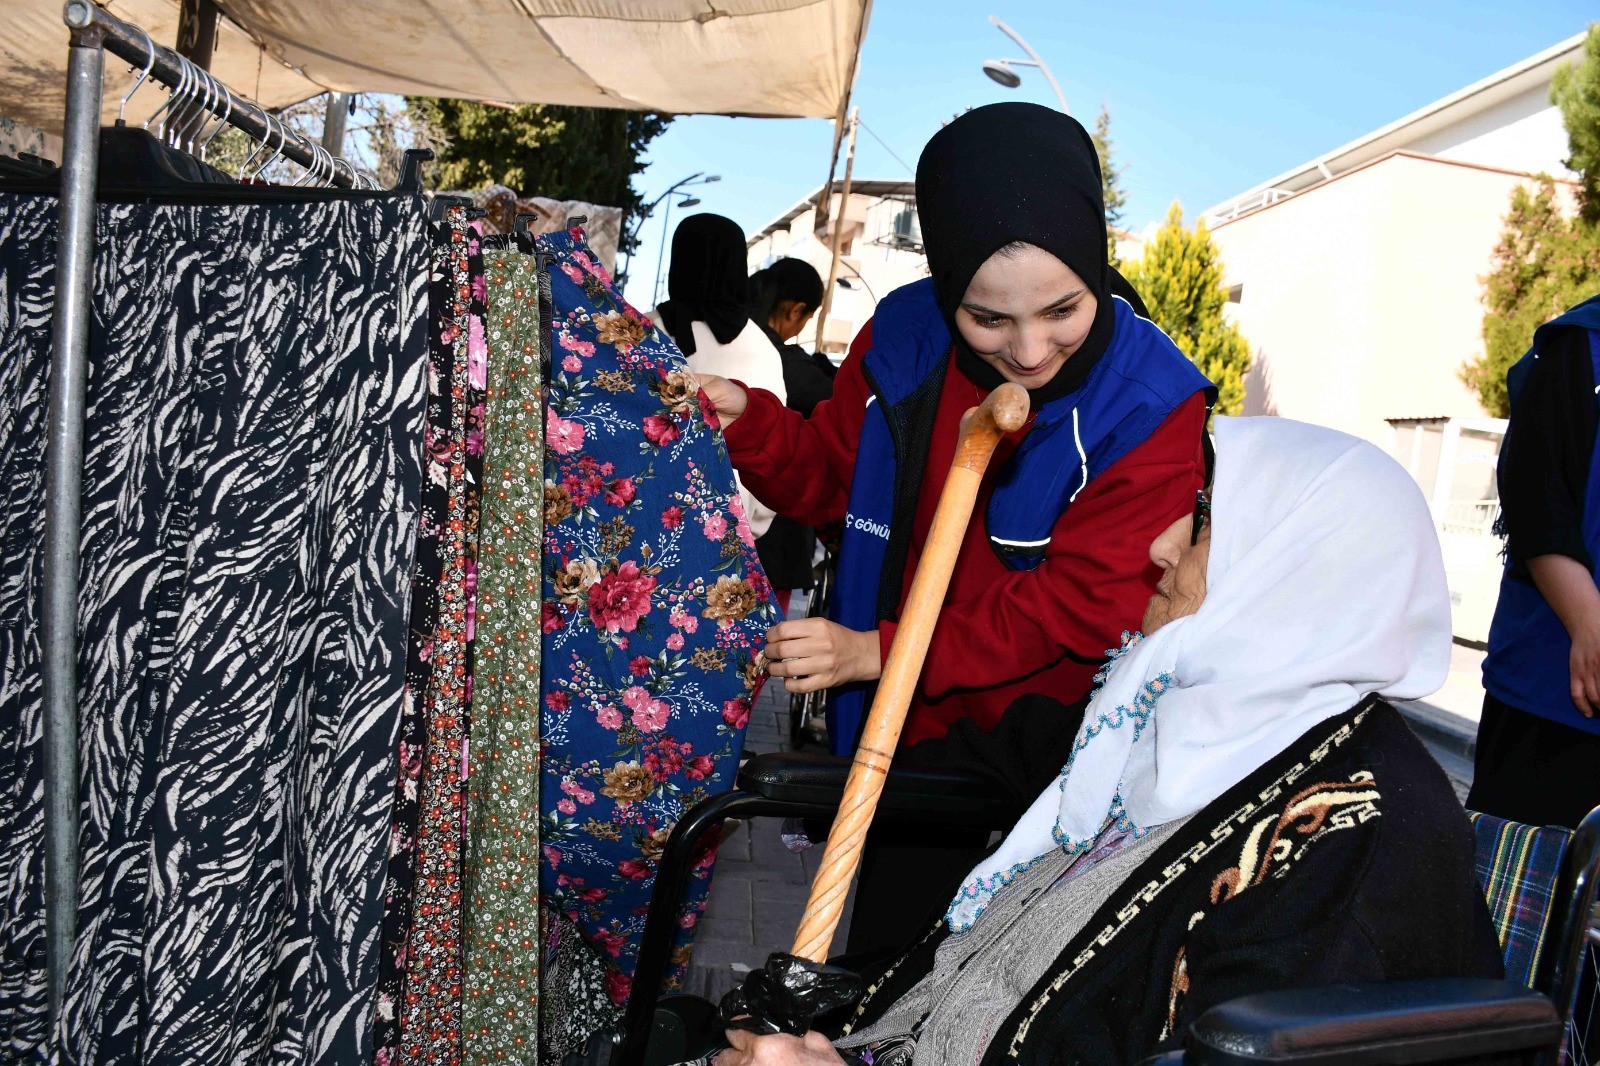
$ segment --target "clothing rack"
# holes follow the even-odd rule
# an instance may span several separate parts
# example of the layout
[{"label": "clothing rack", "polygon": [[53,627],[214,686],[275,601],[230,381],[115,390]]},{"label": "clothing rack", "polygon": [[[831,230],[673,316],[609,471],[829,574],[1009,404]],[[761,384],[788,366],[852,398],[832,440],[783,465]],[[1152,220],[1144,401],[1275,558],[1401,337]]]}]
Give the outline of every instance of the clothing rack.
[{"label": "clothing rack", "polygon": [[347,190],[367,185],[352,165],[293,132],[260,105],[232,91],[175,52],[155,44],[146,31],[111,14],[88,0],[67,0],[62,17],[70,32],[60,205],[52,360],[48,396],[44,573],[41,610],[45,772],[45,896],[51,1019],[59,1018],[76,929],[80,869],[78,785],[77,616],[88,331],[92,292],[93,240],[105,52],[129,62],[183,99],[183,124],[219,118],[259,143],[307,169],[309,177]]}]

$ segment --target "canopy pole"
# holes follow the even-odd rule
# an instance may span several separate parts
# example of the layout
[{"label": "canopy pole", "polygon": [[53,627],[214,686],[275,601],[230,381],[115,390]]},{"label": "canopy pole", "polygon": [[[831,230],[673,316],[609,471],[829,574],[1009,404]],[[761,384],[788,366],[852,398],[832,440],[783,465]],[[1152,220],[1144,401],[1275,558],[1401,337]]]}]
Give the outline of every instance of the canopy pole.
[{"label": "canopy pole", "polygon": [[45,486],[45,534],[41,622],[46,804],[45,839],[48,988],[52,1022],[59,1021],[75,938],[79,890],[79,856],[77,637],[79,560],[88,333],[91,308],[96,179],[104,61],[103,36],[87,0],[69,0],[63,18],[71,30],[66,95],[52,356],[49,375]]},{"label": "canopy pole", "polygon": [[[859,123],[859,108],[851,110],[849,122],[849,136],[845,170],[839,202],[838,218],[834,219],[831,246],[830,266],[821,306],[817,314],[815,335],[817,352],[823,352],[825,337],[825,326],[831,310],[841,256],[843,222],[851,189],[857,130]],[[831,203],[831,178],[830,187],[824,191],[823,202]]]},{"label": "canopy pole", "polygon": [[342,157],[353,93],[335,91],[328,94],[326,105],[325,121],[321,141],[322,148],[335,157]]},{"label": "canopy pole", "polygon": [[203,70],[210,71],[218,34],[220,12],[214,0],[182,0],[180,7],[176,51]]}]

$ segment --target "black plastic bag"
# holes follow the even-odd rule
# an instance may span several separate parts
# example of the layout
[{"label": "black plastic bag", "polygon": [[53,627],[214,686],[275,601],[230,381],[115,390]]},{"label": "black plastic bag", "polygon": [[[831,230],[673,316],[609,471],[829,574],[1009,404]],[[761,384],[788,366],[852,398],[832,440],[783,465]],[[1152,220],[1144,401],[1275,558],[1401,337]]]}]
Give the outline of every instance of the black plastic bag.
[{"label": "black plastic bag", "polygon": [[810,1029],[815,1018],[856,1001],[864,993],[865,983],[861,976],[845,968],[816,963],[785,953],[773,953],[761,969],[751,971],[742,983],[724,996],[720,1005],[721,1020],[725,1028],[742,1030],[764,1035],[779,1033],[802,1036]]}]

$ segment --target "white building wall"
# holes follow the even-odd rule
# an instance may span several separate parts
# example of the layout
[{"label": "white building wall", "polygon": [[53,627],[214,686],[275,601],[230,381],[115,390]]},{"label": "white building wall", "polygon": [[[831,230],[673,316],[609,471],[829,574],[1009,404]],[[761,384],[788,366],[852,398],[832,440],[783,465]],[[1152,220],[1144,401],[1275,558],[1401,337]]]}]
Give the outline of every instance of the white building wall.
[{"label": "white building wall", "polygon": [[1471,417],[1483,414],[1475,397],[1458,379],[1460,365],[1481,353],[1481,275],[1487,271],[1513,188],[1528,179],[1498,171],[1396,154],[1271,207],[1218,227],[1213,234],[1224,260],[1226,284],[1244,286],[1236,317],[1257,358],[1247,380],[1245,414],[1276,414],[1341,429],[1392,450],[1395,435],[1386,420],[1410,417]]},{"label": "white building wall", "polygon": [[1459,161],[1531,173],[1546,172],[1557,178],[1576,180],[1576,176],[1563,165],[1568,153],[1568,140],[1559,109],[1550,103],[1548,83],[1534,85],[1513,97],[1405,145],[1405,149]]}]

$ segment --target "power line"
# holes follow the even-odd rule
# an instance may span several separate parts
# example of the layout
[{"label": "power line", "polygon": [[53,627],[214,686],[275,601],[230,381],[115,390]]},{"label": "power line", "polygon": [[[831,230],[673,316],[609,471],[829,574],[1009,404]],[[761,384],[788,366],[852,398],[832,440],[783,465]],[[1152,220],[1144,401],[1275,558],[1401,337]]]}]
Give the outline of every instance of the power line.
[{"label": "power line", "polygon": [[908,164],[878,135],[868,126],[858,118],[859,125],[909,173],[915,176],[915,169]]}]

